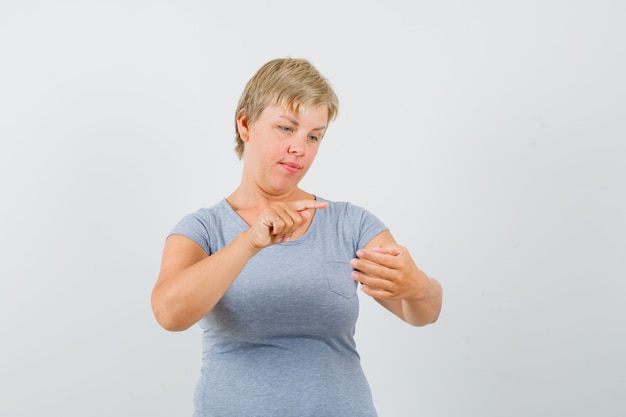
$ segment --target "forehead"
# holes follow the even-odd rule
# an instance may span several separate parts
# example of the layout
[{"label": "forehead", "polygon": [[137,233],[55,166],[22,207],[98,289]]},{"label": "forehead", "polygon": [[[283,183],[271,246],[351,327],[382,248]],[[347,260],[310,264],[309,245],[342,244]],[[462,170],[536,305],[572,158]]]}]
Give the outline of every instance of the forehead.
[{"label": "forehead", "polygon": [[262,112],[261,117],[265,116],[269,118],[283,118],[299,124],[311,124],[316,126],[316,128],[325,128],[328,123],[328,107],[324,105],[312,107],[308,107],[300,106],[298,109],[290,106],[283,106],[275,104],[276,105],[268,105]]}]

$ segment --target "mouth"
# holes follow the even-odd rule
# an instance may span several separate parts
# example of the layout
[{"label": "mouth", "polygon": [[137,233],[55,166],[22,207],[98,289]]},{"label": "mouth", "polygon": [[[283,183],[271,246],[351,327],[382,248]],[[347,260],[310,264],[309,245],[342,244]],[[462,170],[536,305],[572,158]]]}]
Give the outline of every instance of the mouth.
[{"label": "mouth", "polygon": [[286,171],[290,173],[296,173],[300,171],[302,167],[298,164],[294,163],[283,162],[281,164]]}]

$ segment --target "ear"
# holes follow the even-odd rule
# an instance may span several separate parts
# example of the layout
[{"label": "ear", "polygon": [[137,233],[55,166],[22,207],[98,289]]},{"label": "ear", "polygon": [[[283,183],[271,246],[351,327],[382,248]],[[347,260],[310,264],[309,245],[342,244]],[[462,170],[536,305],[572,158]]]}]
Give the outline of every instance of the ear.
[{"label": "ear", "polygon": [[243,142],[247,142],[249,139],[249,125],[247,116],[244,109],[241,109],[236,119],[239,135]]}]

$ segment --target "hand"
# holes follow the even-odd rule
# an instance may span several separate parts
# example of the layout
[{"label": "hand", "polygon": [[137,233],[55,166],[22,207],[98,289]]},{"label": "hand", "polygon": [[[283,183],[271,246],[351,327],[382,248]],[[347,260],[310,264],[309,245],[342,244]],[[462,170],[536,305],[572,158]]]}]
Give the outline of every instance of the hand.
[{"label": "hand", "polygon": [[427,275],[418,268],[406,248],[396,244],[387,244],[380,247],[376,247],[369,250],[361,249],[357,251],[358,258],[352,259],[349,264],[356,270],[352,274],[352,278],[362,284],[362,290],[367,294],[378,299],[396,300],[403,299],[421,299],[426,293],[431,282]]},{"label": "hand", "polygon": [[261,249],[274,244],[289,241],[296,230],[304,223],[311,218],[312,214],[311,209],[319,209],[327,207],[328,203],[314,200],[300,200],[288,203],[275,203],[264,209],[254,224],[250,227],[251,243],[252,248]]}]

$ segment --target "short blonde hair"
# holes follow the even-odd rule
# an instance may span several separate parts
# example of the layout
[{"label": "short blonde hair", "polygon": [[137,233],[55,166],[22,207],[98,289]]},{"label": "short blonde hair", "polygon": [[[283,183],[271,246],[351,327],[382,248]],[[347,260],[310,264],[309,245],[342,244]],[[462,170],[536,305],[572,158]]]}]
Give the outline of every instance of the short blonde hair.
[{"label": "short blonde hair", "polygon": [[235,114],[236,145],[235,150],[239,159],[243,158],[244,148],[244,143],[239,134],[237,123],[238,116],[244,111],[248,124],[253,124],[268,105],[278,105],[287,107],[296,112],[305,109],[327,105],[329,122],[335,119],[338,113],[338,98],[329,83],[310,62],[304,59],[282,58],[270,61],[263,65],[246,84],[239,101]]}]

